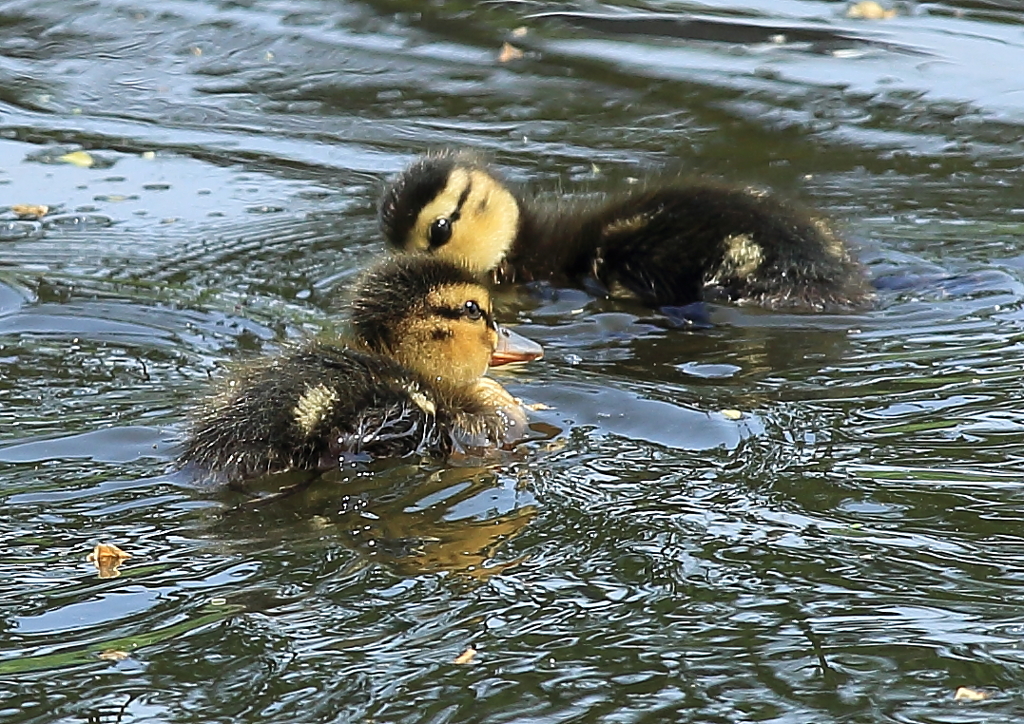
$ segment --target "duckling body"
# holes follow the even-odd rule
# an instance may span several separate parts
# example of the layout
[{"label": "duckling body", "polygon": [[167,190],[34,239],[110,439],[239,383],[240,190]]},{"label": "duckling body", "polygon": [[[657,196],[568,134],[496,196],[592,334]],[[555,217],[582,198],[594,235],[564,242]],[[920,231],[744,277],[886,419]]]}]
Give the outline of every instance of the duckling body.
[{"label": "duckling body", "polygon": [[342,344],[312,342],[283,355],[255,360],[236,369],[220,394],[212,398],[197,415],[180,461],[232,480],[288,469],[330,469],[347,455],[400,456],[416,453],[443,456],[458,451],[501,446],[522,438],[526,419],[521,406],[497,383],[482,376],[492,356],[508,360],[537,358],[540,348],[497,328],[490,315],[490,298],[470,272],[442,259],[410,258],[387,262],[368,273],[361,284],[352,314],[353,338]]},{"label": "duckling body", "polygon": [[860,306],[871,298],[860,266],[828,225],[767,193],[705,181],[641,188],[629,193],[600,199],[553,203],[529,201],[506,185],[494,171],[467,154],[447,152],[420,158],[388,185],[380,204],[380,223],[385,236],[393,246],[406,251],[422,251],[461,260],[480,273],[491,273],[497,282],[549,280],[555,283],[598,284],[612,296],[631,296],[652,307],[677,306],[708,300],[755,304],[774,309],[832,310]]}]

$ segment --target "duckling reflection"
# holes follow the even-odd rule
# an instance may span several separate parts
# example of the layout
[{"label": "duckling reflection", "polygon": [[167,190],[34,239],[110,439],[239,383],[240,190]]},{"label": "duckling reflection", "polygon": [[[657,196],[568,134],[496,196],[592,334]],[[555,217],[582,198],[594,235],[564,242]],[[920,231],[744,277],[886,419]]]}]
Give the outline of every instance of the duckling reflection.
[{"label": "duckling reflection", "polygon": [[498,282],[550,281],[598,285],[611,296],[634,297],[651,307],[683,306],[700,301],[731,301],[774,309],[837,310],[863,306],[871,297],[863,270],[828,224],[765,192],[704,181],[643,188],[594,203],[576,202],[540,203],[515,191],[493,170],[470,153],[447,151],[419,158],[387,186],[379,206],[379,223],[389,244],[406,252],[426,252],[461,261],[480,273],[491,273]]},{"label": "duckling reflection", "polygon": [[389,260],[368,271],[358,284],[351,322],[354,336],[342,344],[314,342],[278,357],[260,359],[237,368],[220,393],[199,412],[180,459],[183,464],[195,466],[231,480],[292,469],[321,470],[333,468],[348,456],[444,455],[511,444],[523,437],[527,415],[518,401],[494,380],[483,377],[489,365],[540,358],[541,347],[495,324],[489,294],[470,271],[445,259],[411,258]]},{"label": "duckling reflection", "polygon": [[[361,525],[350,530],[353,542],[372,561],[379,561],[406,575],[443,571],[481,580],[519,564],[520,558],[496,563],[500,548],[524,529],[537,514],[537,508],[531,503],[522,504],[522,497],[533,500],[528,494],[510,489],[504,477],[485,467],[454,467],[435,471],[425,480],[420,480],[401,495],[373,508],[374,519],[362,519]],[[495,507],[504,511],[494,515]]]},{"label": "duckling reflection", "polygon": [[[291,495],[258,509],[258,525],[250,535],[263,540],[277,532],[290,538],[302,533],[295,520],[307,520],[307,535],[338,535],[342,545],[358,555],[343,566],[350,573],[369,565],[382,565],[405,576],[443,571],[479,581],[517,564],[520,559],[501,556],[502,545],[522,532],[538,512],[531,494],[522,488],[514,466],[454,465],[432,467],[393,459],[380,459],[354,467],[350,465],[321,475],[299,495]],[[231,535],[238,536],[249,519],[244,514],[247,509],[233,509]],[[270,484],[292,479],[302,471],[294,471],[260,479],[256,484]]]}]

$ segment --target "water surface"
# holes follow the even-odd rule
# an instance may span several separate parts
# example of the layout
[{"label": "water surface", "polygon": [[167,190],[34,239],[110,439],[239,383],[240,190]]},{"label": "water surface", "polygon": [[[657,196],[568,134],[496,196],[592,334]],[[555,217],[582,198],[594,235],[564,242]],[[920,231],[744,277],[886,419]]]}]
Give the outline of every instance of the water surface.
[{"label": "water surface", "polygon": [[[843,2],[776,2],[462,3],[177,0],[156,5],[110,0],[0,2],[0,454],[4,582],[0,583],[0,715],[9,722],[277,721],[430,722],[1007,722],[1021,716],[1024,654],[1021,440],[1024,114],[1024,15],[1014,2],[920,2],[885,20],[850,20]],[[881,289],[877,307],[860,315],[806,316],[715,306],[711,329],[679,330],[651,311],[566,289],[502,294],[501,317],[547,347],[545,360],[499,376],[514,394],[549,407],[536,420],[559,431],[495,461],[391,461],[334,473],[287,500],[232,512],[242,495],[202,485],[172,468],[187,412],[226,362],[340,328],[347,281],[381,251],[373,210],[382,180],[423,151],[456,143],[485,150],[513,178],[544,192],[613,190],[639,177],[700,173],[770,188],[834,217]],[[101,541],[131,552],[118,578],[101,579],[84,557]],[[48,204],[43,221],[16,220],[10,204]],[[953,700],[960,685],[991,695],[976,703]],[[504,41],[524,51],[521,60],[497,61]],[[60,160],[79,149],[90,155],[88,168]]]}]

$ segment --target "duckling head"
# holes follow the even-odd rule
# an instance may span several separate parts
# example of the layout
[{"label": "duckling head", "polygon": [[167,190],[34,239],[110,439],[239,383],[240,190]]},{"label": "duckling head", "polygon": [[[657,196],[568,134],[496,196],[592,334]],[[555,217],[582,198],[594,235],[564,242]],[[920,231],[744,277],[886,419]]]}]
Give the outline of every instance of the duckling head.
[{"label": "duckling head", "polygon": [[372,351],[386,355],[435,382],[457,389],[473,384],[483,376],[489,365],[533,359],[543,355],[540,346],[494,323],[490,294],[469,268],[441,258],[417,256],[394,257],[365,273],[357,289],[352,314],[352,324],[359,339]]},{"label": "duckling head", "polygon": [[462,152],[443,152],[422,157],[390,182],[383,195],[379,208],[379,222],[385,237],[392,246],[404,252],[427,252],[462,263],[475,273],[483,274],[497,267],[509,252],[519,230],[521,205],[505,184],[472,155]]}]

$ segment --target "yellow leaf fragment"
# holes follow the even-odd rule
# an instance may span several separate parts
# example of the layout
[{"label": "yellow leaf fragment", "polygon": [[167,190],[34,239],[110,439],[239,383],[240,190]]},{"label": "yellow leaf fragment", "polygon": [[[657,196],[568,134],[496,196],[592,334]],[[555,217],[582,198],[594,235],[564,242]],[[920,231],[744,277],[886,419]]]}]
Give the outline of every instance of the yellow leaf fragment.
[{"label": "yellow leaf fragment", "polygon": [[21,218],[37,219],[46,215],[49,211],[49,207],[44,205],[15,204],[10,207],[11,211]]},{"label": "yellow leaf fragment", "polygon": [[556,409],[544,403],[537,402],[535,403],[529,403],[522,405],[527,409],[534,411],[540,411],[551,410]]},{"label": "yellow leaf fragment", "polygon": [[740,410],[732,409],[723,409],[721,412],[722,416],[729,420],[738,420],[742,418],[743,414]]},{"label": "yellow leaf fragment", "polygon": [[970,702],[982,701],[990,698],[991,694],[987,692],[977,690],[966,687],[958,687],[954,695],[954,701],[972,701]]},{"label": "yellow leaf fragment", "polygon": [[118,662],[129,658],[129,654],[125,651],[113,649],[108,649],[97,654],[98,658],[109,661]]},{"label": "yellow leaf fragment", "polygon": [[525,26],[519,26],[514,29],[511,32],[512,37],[519,38],[525,36],[528,32],[528,28]]},{"label": "yellow leaf fragment", "polygon": [[896,16],[898,12],[894,9],[889,9],[885,8],[879,3],[874,0],[861,0],[863,1],[854,3],[847,8],[846,17],[853,19],[862,19],[873,20],[888,19]]},{"label": "yellow leaf fragment", "polygon": [[520,59],[524,56],[523,51],[509,43],[505,42],[502,46],[498,59],[498,63],[507,63],[511,61]]},{"label": "yellow leaf fragment", "polygon": [[96,160],[86,151],[75,151],[60,156],[59,160],[81,168],[87,168],[93,166]]},{"label": "yellow leaf fragment", "polygon": [[466,650],[454,659],[453,663],[462,665],[470,663],[477,653],[475,649],[469,646]]},{"label": "yellow leaf fragment", "polygon": [[132,556],[119,548],[114,544],[101,544],[95,546],[93,550],[87,557],[87,562],[93,562],[98,571],[98,577],[102,579],[113,578],[120,575],[118,567],[123,561]]}]

